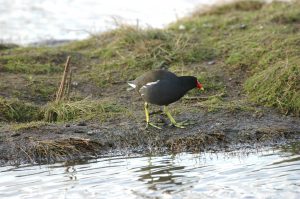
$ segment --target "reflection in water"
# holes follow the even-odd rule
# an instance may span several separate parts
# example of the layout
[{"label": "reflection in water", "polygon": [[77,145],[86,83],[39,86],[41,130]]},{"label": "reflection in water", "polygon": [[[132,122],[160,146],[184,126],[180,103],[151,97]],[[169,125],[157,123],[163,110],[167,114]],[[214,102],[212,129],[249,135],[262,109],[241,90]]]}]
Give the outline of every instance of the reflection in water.
[{"label": "reflection in water", "polygon": [[166,192],[171,193],[173,189],[177,189],[176,188],[181,186],[182,182],[177,181],[178,178],[183,177],[185,176],[181,175],[176,175],[174,171],[180,170],[184,170],[185,166],[176,166],[173,161],[175,157],[171,157],[170,160],[162,161],[163,165],[153,165],[153,162],[152,157],[148,157],[148,162],[146,166],[142,167],[135,172],[139,173],[143,173],[143,174],[139,176],[139,180],[145,182],[149,185],[148,188],[154,190],[159,190],[161,185],[164,185],[164,187],[169,187],[172,189],[170,190],[166,190]]},{"label": "reflection in water", "polygon": [[65,169],[65,173],[70,175],[68,175],[68,176],[70,180],[77,180],[76,171],[75,167],[73,166],[67,166]]},{"label": "reflection in water", "polygon": [[39,166],[0,167],[0,198],[99,198],[200,198],[246,198],[300,198],[300,164],[299,143],[293,143],[282,147],[272,148],[263,150],[259,153],[243,155],[243,153],[211,153],[193,154],[183,153],[176,155],[170,155],[147,157],[128,157],[120,156],[96,159],[87,161],[69,162],[62,164]]}]

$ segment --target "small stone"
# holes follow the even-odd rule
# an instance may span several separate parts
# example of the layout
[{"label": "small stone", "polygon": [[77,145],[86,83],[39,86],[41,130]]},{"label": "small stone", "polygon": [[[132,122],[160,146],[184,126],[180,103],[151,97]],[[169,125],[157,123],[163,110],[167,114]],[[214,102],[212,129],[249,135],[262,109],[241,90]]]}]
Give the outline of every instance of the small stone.
[{"label": "small stone", "polygon": [[100,133],[100,129],[94,129],[96,130],[91,130],[87,132],[88,135],[92,135],[96,133]]},{"label": "small stone", "polygon": [[212,65],[215,64],[215,61],[210,61],[209,60],[208,65]]},{"label": "small stone", "polygon": [[214,124],[216,125],[214,126],[219,126],[223,124],[218,122]]},{"label": "small stone", "polygon": [[74,81],[70,84],[75,87],[78,86],[79,83],[75,81]]},{"label": "small stone", "polygon": [[21,135],[20,133],[16,132],[12,134],[11,137],[17,137]]},{"label": "small stone", "polygon": [[80,129],[76,129],[75,128],[74,133],[81,134],[86,133],[86,131]]},{"label": "small stone", "polygon": [[91,131],[89,131],[88,130],[87,135],[93,135],[95,133],[92,129]]},{"label": "small stone", "polygon": [[87,126],[87,123],[85,121],[81,121],[76,125],[79,126]]},{"label": "small stone", "polygon": [[70,127],[71,125],[70,124],[66,124],[65,127]]},{"label": "small stone", "polygon": [[247,25],[246,24],[242,24],[238,27],[241,29],[246,29],[247,27]]}]

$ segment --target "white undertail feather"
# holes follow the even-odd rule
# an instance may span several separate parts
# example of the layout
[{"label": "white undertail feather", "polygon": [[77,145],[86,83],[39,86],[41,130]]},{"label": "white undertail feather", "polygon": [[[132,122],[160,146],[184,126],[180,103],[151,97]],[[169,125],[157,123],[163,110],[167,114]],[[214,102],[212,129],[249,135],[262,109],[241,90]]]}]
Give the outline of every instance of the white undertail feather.
[{"label": "white undertail feather", "polygon": [[131,88],[136,88],[136,85],[135,84],[131,82],[127,82],[129,86],[133,87]]},{"label": "white undertail feather", "polygon": [[126,91],[130,91],[136,88],[136,85],[135,84],[131,82],[127,82],[130,87],[126,89],[128,90]]}]

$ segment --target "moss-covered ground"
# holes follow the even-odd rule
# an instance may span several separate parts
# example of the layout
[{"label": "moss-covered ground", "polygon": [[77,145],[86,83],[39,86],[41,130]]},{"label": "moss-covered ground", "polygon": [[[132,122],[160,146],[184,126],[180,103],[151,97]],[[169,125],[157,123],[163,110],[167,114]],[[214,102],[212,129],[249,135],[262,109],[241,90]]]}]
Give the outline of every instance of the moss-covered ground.
[{"label": "moss-covered ground", "polygon": [[[265,138],[286,134],[288,132],[299,132],[300,92],[300,3],[296,1],[289,3],[276,2],[268,3],[257,1],[242,1],[195,12],[190,15],[171,24],[163,29],[142,28],[134,26],[123,25],[112,31],[93,36],[85,40],[72,42],[58,46],[42,47],[21,47],[14,45],[0,44],[0,126],[1,130],[0,149],[13,152],[18,151],[29,160],[36,160],[38,155],[41,159],[54,157],[54,149],[60,158],[67,154],[64,149],[68,150],[74,155],[90,142],[86,140],[93,135],[102,141],[97,144],[93,142],[92,146],[120,148],[146,146],[152,150],[163,147],[173,151],[181,150],[198,149],[205,144],[230,139],[234,137],[232,133],[237,131],[241,139],[252,137],[255,141],[267,132]],[[147,71],[162,68],[167,69],[179,75],[194,75],[203,83],[205,91],[201,93],[195,90],[190,92],[181,100],[170,107],[175,117],[182,119],[191,119],[194,124],[186,129],[180,130],[168,126],[159,136],[156,129],[145,131],[140,128],[144,126],[143,101],[133,92],[128,92],[126,82],[135,78]],[[72,79],[70,99],[60,102],[54,102],[67,56],[71,56]],[[1,160],[18,159],[3,154]],[[165,122],[164,118],[153,115],[157,122]],[[78,149],[70,143],[79,143],[81,138],[82,143]],[[17,143],[27,143],[28,147],[21,148]],[[80,137],[75,141],[70,139],[75,136]],[[253,134],[248,135],[248,126]],[[111,139],[107,138],[111,134],[115,135]],[[9,144],[13,149],[6,149]],[[61,140],[66,141],[64,146]]]}]

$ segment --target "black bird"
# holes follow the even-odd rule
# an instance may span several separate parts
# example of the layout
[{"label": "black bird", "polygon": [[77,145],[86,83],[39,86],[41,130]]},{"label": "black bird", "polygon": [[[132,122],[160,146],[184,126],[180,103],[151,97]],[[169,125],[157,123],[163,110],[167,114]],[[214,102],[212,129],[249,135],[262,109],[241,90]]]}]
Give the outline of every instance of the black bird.
[{"label": "black bird", "polygon": [[173,73],[166,70],[154,70],[146,73],[134,80],[127,83],[136,90],[141,96],[145,102],[145,110],[147,126],[150,125],[156,128],[161,128],[149,122],[150,121],[148,107],[148,103],[157,105],[164,106],[164,111],[170,120],[173,125],[180,128],[184,128],[183,126],[176,122],[170,113],[167,108],[168,105],[178,100],[186,94],[190,89],[197,88],[203,90],[202,84],[198,82],[197,78],[193,76],[183,76],[179,77]]}]

